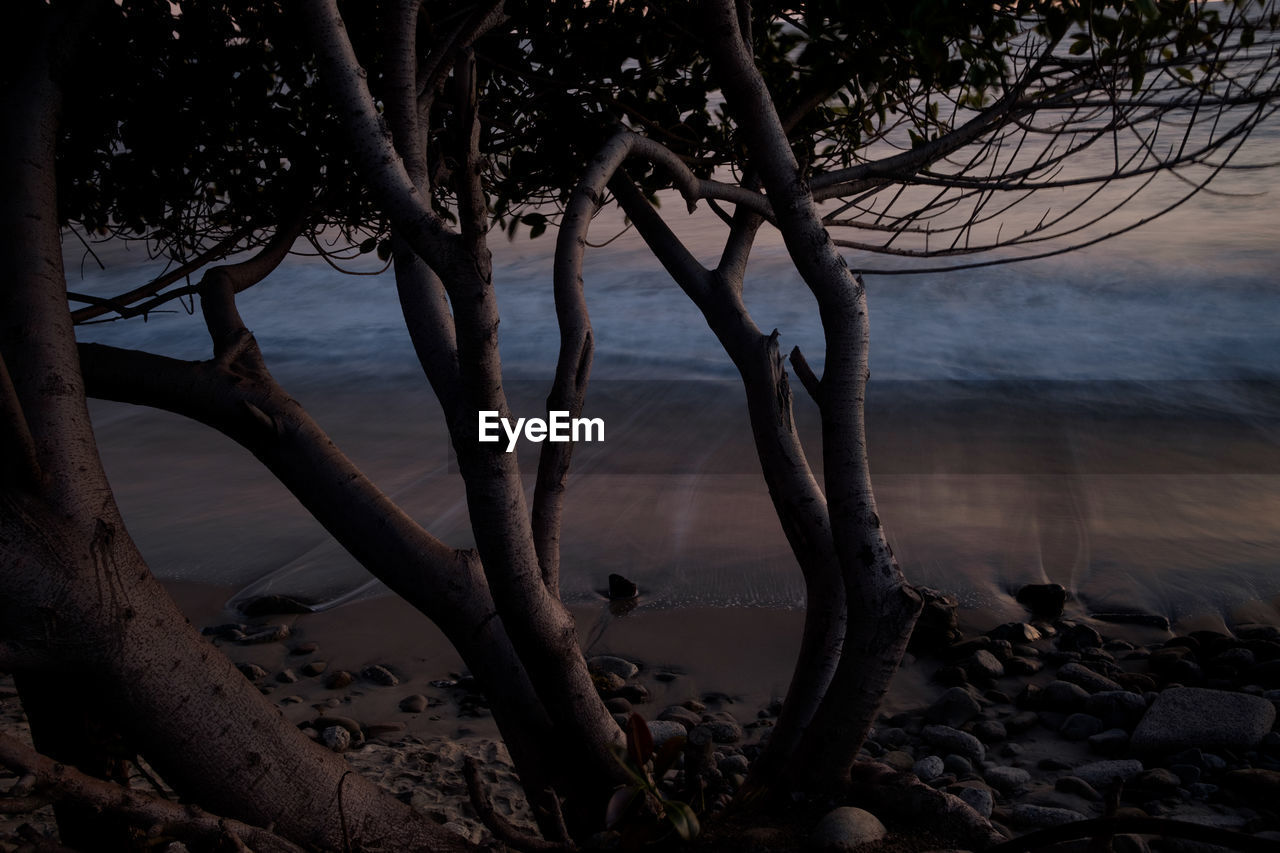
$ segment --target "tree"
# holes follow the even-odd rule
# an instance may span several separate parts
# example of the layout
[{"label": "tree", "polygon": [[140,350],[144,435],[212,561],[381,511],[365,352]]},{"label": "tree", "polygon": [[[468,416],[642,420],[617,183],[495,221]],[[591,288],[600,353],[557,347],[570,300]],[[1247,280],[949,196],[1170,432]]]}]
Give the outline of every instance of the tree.
[{"label": "tree", "polygon": [[[783,716],[751,780],[758,789],[840,792],[921,607],[888,548],[874,502],[862,425],[867,365],[867,288],[836,249],[927,257],[961,257],[1057,238],[1079,245],[1112,209],[1100,187],[1200,169],[1191,192],[1223,167],[1275,98],[1272,7],[1242,3],[928,4],[744,4],[707,0],[693,10],[626,4],[429,4],[406,0],[347,7],[320,0],[293,8],[101,3],[92,27],[82,22],[95,3],[22,6],[38,38],[13,51],[6,71],[5,258],[14,274],[0,328],[4,410],[4,667],[18,671],[40,749],[101,776],[102,737],[69,742],[51,701],[50,666],[99,671],[114,717],[108,724],[192,800],[310,847],[457,845],[276,719],[258,693],[184,625],[130,541],[98,462],[83,402],[86,394],[171,409],[217,428],[253,452],[362,564],[441,626],[483,684],[545,835],[587,835],[601,823],[610,786],[625,778],[613,754],[624,738],[594,690],[558,589],[560,519],[572,445],[545,444],[530,508],[513,457],[475,436],[477,410],[507,411],[497,350],[498,301],[486,239],[492,223],[558,226],[554,289],[561,326],[560,358],[548,408],[582,412],[593,344],[580,272],[590,220],[611,194],[709,324],[740,372],[764,478],[809,590],[804,640]],[[345,250],[390,258],[410,335],[448,422],[478,547],[457,551],[414,522],[368,480],[275,380],[236,309],[236,297],[280,265],[296,239],[331,227],[346,236]],[[793,399],[777,333],[764,334],[746,310],[741,291],[755,233],[775,226],[820,308],[826,338],[820,373],[795,349],[789,363],[822,414],[823,483],[815,479],[793,421]],[[58,225],[147,237],[175,263],[170,273],[111,300],[70,297],[86,307],[67,312],[58,250]],[[71,321],[133,316],[198,293],[213,355],[200,363],[102,346],[74,346]],[[701,266],[654,207],[653,192],[668,186],[720,213],[729,231],[716,269]],[[1077,187],[1086,195],[1013,237],[988,226],[1039,191]],[[77,86],[76,74],[104,55],[133,57],[107,97]],[[1079,152],[1107,145],[1116,155],[1102,174],[1065,174]],[[190,104],[156,127],[154,102]],[[341,798],[341,822],[313,790]],[[853,229],[858,239],[832,241],[835,228]],[[1172,147],[1162,135],[1181,116]]]}]

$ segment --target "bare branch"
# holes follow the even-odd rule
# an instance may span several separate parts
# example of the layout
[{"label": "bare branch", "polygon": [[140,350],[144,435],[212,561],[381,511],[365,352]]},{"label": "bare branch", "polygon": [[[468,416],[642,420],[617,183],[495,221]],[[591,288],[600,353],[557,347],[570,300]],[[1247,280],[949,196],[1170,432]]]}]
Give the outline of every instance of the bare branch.
[{"label": "bare branch", "polygon": [[808,364],[799,347],[795,346],[791,351],[789,359],[800,381],[815,403],[822,407],[822,391],[820,382]]}]

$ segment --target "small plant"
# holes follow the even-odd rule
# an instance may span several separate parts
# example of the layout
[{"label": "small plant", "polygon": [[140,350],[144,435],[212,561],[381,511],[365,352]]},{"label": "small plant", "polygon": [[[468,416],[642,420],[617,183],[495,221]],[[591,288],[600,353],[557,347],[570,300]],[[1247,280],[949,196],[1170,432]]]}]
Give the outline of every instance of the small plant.
[{"label": "small plant", "polygon": [[694,809],[686,803],[665,797],[660,781],[674,765],[685,744],[685,737],[668,738],[655,752],[653,737],[644,719],[639,714],[631,714],[626,725],[626,751],[618,753],[618,759],[631,779],[630,783],[618,788],[610,800],[606,811],[606,826],[611,829],[627,826],[633,840],[643,842],[659,840],[665,834],[667,823],[682,840],[689,841],[700,834],[700,825]]}]

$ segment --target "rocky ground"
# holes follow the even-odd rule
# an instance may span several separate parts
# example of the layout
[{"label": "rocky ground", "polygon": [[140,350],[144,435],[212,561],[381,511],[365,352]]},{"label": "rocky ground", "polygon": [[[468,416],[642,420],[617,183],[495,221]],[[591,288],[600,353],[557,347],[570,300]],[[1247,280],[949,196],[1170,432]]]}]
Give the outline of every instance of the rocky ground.
[{"label": "rocky ground", "polygon": [[[1006,623],[980,635],[960,636],[954,600],[931,593],[903,676],[928,685],[915,706],[881,717],[861,755],[872,773],[952,795],[1009,837],[1101,816],[1168,818],[1241,833],[1280,849],[1280,628],[1240,623],[1229,633],[1196,630],[1185,636],[1149,630],[1160,639],[1143,642],[1108,635],[1105,624],[1062,618],[1062,588],[1043,586],[1022,591],[1028,621]],[[311,737],[348,757],[355,768],[473,841],[490,840],[467,800],[460,767],[467,754],[482,759],[484,780],[500,813],[527,827],[527,815],[505,748],[495,743],[485,701],[475,682],[454,672],[402,681],[396,661],[350,669],[331,667],[314,641],[300,641],[283,622],[266,617],[209,628],[208,635],[242,662],[241,669]],[[733,799],[780,711],[779,702],[745,702],[737,695],[693,691],[677,667],[654,665],[615,654],[590,659],[597,686],[622,724],[635,712],[645,718],[657,746],[680,736],[692,745],[659,786],[663,796],[696,798],[712,849],[755,851],[784,850],[900,850],[974,846],[903,807],[908,797],[874,797],[851,804],[798,802],[778,827],[757,826]],[[31,849],[29,838],[52,829],[48,811],[0,821],[0,851]],[[1115,851],[1207,851],[1203,843],[1127,835],[1113,841]],[[28,739],[11,681],[0,681],[0,721],[5,731]],[[637,836],[653,828],[637,818],[626,831]],[[0,789],[14,780],[0,775]]]}]

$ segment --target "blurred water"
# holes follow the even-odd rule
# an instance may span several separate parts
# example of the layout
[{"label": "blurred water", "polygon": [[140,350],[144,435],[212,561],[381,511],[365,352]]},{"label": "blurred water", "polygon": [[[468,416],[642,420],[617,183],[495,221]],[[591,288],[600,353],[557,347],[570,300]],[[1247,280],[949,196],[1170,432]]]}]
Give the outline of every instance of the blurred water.
[{"label": "blurred water", "polygon": [[[1218,186],[1250,197],[1203,196],[1164,219],[1117,240],[1050,260],[949,273],[867,278],[872,324],[872,459],[887,527],[909,576],[989,605],[1030,579],[1058,579],[1103,609],[1125,606],[1174,616],[1226,608],[1280,594],[1280,469],[1275,454],[1280,442],[1280,250],[1275,231],[1280,178],[1272,171],[1229,174]],[[800,584],[756,470],[733,370],[705,323],[632,232],[590,255],[584,273],[596,336],[593,388],[609,414],[606,445],[578,458],[565,536],[567,595],[589,598],[610,570],[635,575],[654,603],[793,605],[800,600]],[[470,543],[457,476],[399,313],[391,277],[347,277],[301,257],[241,297],[241,309],[279,379],[317,413],[339,443],[429,527],[456,545]],[[336,598],[363,587],[366,577],[241,450],[173,417],[100,404],[95,411],[110,472],[131,526],[159,574]],[[519,415],[536,415],[549,384],[558,344],[550,284],[552,234],[535,241],[493,239],[503,359]],[[755,253],[745,295],[758,325],[779,330],[784,351],[797,344],[820,371],[823,340],[815,306],[774,234],[765,233]],[[199,317],[177,310],[140,321],[84,326],[81,338],[199,359],[209,352]],[[107,271],[95,271],[67,245],[71,289],[104,295],[139,284],[147,274],[138,256],[112,253]],[[704,262],[714,262],[724,232],[717,219],[668,199],[663,211]],[[592,242],[612,236],[621,223],[602,214]],[[1276,152],[1274,121],[1257,137],[1262,153]],[[1139,216],[1159,203],[1166,188],[1134,208]],[[813,424],[808,401],[798,401],[802,423]]]}]

